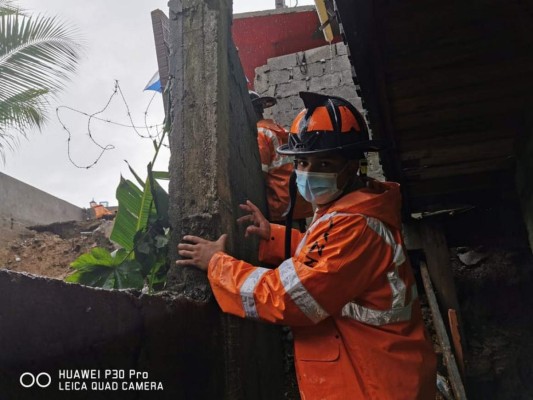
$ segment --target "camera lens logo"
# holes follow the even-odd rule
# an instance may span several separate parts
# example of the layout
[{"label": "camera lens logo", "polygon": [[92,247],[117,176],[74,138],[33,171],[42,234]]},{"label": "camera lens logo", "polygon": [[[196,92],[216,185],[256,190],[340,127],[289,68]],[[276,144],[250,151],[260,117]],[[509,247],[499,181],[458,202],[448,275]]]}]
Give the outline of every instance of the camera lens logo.
[{"label": "camera lens logo", "polygon": [[29,388],[35,385],[42,388],[47,388],[51,383],[51,377],[48,373],[44,372],[38,373],[35,377],[35,375],[29,372],[24,372],[20,377],[19,381],[21,385],[25,388]]}]

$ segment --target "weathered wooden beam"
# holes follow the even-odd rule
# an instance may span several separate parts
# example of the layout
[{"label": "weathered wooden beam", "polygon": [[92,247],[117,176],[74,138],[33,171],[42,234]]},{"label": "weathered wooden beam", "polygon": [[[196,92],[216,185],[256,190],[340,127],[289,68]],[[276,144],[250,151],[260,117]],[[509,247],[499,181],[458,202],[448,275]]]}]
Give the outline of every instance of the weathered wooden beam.
[{"label": "weathered wooden beam", "polygon": [[455,287],[453,275],[450,263],[450,255],[449,250],[445,236],[441,226],[436,222],[428,218],[421,221],[419,226],[422,243],[426,258],[428,268],[432,281],[436,288],[436,293],[439,303],[443,310],[453,309],[458,310],[460,309]]},{"label": "weathered wooden beam", "polygon": [[464,361],[462,341],[461,337],[459,324],[456,310],[449,309],[448,312],[448,318],[454,351],[461,376],[464,378],[465,376],[465,366]]},{"label": "weathered wooden beam", "polygon": [[[533,58],[529,54],[508,60],[499,60],[487,65],[474,63],[459,63],[441,69],[434,68],[438,63],[438,58],[434,60],[429,59],[422,75],[412,73],[412,63],[399,63],[395,68],[391,67],[387,72],[388,81],[391,86],[391,98],[395,100],[405,97],[409,98],[425,96],[440,91],[442,95],[446,95],[445,91],[453,93],[460,88],[462,92],[480,85],[492,87],[496,84],[503,86],[516,86],[521,79],[523,87],[527,87],[527,79],[533,72]],[[455,53],[451,53],[442,56],[458,58],[461,57]],[[514,71],[510,75],[508,71]]]},{"label": "weathered wooden beam", "polygon": [[[375,138],[383,140],[388,144],[388,148],[380,153],[380,157],[383,168],[384,174],[388,180],[399,182],[404,180],[398,155],[395,151],[396,141],[391,115],[385,72],[383,49],[381,45],[382,38],[378,26],[382,16],[376,13],[376,1],[358,0],[334,0],[340,19],[341,31],[349,47],[350,59],[355,71],[355,85],[361,87],[357,94],[363,99],[363,107],[367,110],[371,129]],[[409,200],[408,196],[403,196],[403,207],[404,211],[409,209]],[[358,12],[353,12],[354,8]]]},{"label": "weathered wooden beam", "polygon": [[446,165],[441,165],[421,164],[416,166],[404,167],[404,173],[410,180],[425,179],[431,179],[445,177],[449,177],[461,175],[469,175],[479,173],[486,173],[503,170],[511,170],[514,165],[514,158],[509,154],[498,157],[490,158],[479,160],[461,162],[457,161],[454,163]]},{"label": "weathered wooden beam", "polygon": [[168,18],[162,10],[152,10],[151,15],[154,37],[157,61],[160,80],[162,88],[164,89],[168,81],[169,75],[169,58],[170,46],[169,39],[170,41],[169,22]]},{"label": "weathered wooden beam", "polygon": [[456,400],[466,400],[466,394],[453,353],[452,354],[450,343],[435,294],[433,288],[426,264],[422,261],[420,268],[426,294],[431,310],[433,318],[433,322],[441,348],[443,353],[444,361],[448,371],[448,375]]},{"label": "weathered wooden beam", "polygon": [[510,156],[514,154],[515,139],[512,137],[508,137],[491,140],[489,139],[479,140],[479,135],[477,139],[468,144],[457,144],[456,142],[450,141],[446,144],[437,145],[431,144],[424,148],[420,148],[415,150],[406,150],[401,153],[401,157],[402,163],[417,160],[422,167],[427,165],[431,166],[462,162],[495,158],[502,156]]},{"label": "weathered wooden beam", "polygon": [[[529,111],[525,113],[526,124],[521,132],[522,133],[517,152],[516,176],[515,176],[517,192],[520,200],[525,225],[528,232],[529,245],[533,252],[533,113]],[[526,110],[531,110],[533,105],[533,99],[532,104]]]}]

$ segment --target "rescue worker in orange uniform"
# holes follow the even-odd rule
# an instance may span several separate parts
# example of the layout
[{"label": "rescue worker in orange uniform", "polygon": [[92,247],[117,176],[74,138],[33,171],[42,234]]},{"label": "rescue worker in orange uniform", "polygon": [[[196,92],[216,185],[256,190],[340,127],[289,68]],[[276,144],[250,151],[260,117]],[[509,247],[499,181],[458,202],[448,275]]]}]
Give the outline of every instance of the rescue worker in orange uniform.
[{"label": "rescue worker in orange uniform", "polygon": [[359,158],[367,151],[380,150],[380,143],[369,139],[364,119],[352,105],[341,98],[304,92],[300,95],[306,107],[296,118],[292,126],[289,143],[278,148],[280,154],[295,156],[297,163],[297,187],[303,197],[316,204],[317,210],[314,219],[304,235],[292,229],[291,257],[284,257],[284,227],[269,223],[254,204],[248,202],[240,208],[249,213],[238,220],[250,223],[245,233],[260,236],[260,260],[280,265],[274,270],[256,267],[225,253],[225,234],[214,242],[188,234],[177,248],[182,259],[177,261],[177,265],[193,265],[205,271],[217,301],[223,311],[242,317],[291,326],[294,336],[296,373],[302,399],[429,400],[435,398],[436,374],[436,359],[424,327],[414,278],[404,247],[401,233],[399,184],[380,182],[357,176]]},{"label": "rescue worker in orange uniform", "polygon": [[[249,91],[250,98],[255,112],[258,119],[257,126],[257,138],[263,174],[265,179],[269,221],[276,223],[283,223],[289,204],[289,179],[294,167],[294,163],[291,157],[279,154],[276,150],[282,145],[286,144],[288,140],[288,132],[281,126],[276,123],[271,119],[264,119],[264,109],[274,106],[277,102],[275,98],[268,96],[259,96],[255,91]],[[301,196],[297,196],[294,211],[293,222],[305,231],[305,218],[313,216],[313,210],[311,204],[303,200]]]}]

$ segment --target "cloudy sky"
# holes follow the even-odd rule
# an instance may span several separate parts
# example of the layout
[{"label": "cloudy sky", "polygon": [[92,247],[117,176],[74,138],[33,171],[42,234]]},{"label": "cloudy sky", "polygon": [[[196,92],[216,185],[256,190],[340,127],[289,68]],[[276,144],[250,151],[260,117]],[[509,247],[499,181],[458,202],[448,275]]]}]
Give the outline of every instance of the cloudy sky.
[{"label": "cloudy sky", "polygon": [[[156,134],[155,127],[148,131],[143,127],[161,124],[164,116],[161,98],[158,94],[148,108],[154,92],[142,90],[157,69],[150,12],[158,8],[168,13],[167,0],[93,0],[89,1],[69,0],[18,0],[19,6],[29,11],[54,16],[77,28],[84,43],[84,51],[78,70],[61,95],[51,101],[49,121],[42,131],[29,134],[28,140],[22,139],[15,151],[6,153],[6,164],[0,163],[0,171],[24,182],[81,207],[88,207],[89,200],[107,201],[112,205],[116,204],[115,193],[121,174],[127,178],[132,178],[124,161],[128,161],[143,178],[146,168],[154,153],[151,140],[141,138],[139,135]],[[57,106],[65,106],[90,114],[95,113],[103,109],[113,93],[115,80],[118,80],[133,122],[140,129],[126,128],[103,121],[92,120],[88,128],[89,118],[81,114],[64,108],[60,109],[60,116],[71,135],[70,155],[74,163],[81,167],[93,164],[100,154],[100,149],[89,140],[88,131],[101,146],[113,146],[112,150],[106,151],[95,165],[89,169],[76,167],[69,159],[67,144],[68,135],[57,119],[55,110]],[[126,106],[120,95],[113,97],[109,107],[99,117],[105,120],[131,126]],[[262,10],[274,8],[275,0],[234,0],[234,13]],[[159,157],[155,169],[167,169],[169,155],[167,149]],[[314,4],[313,0],[287,0],[287,5],[305,5]]]}]

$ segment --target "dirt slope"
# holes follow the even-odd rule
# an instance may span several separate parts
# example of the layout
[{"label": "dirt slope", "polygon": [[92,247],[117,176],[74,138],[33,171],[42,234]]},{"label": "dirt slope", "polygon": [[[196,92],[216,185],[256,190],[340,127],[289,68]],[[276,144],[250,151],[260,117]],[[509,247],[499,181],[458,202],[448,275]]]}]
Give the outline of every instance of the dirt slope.
[{"label": "dirt slope", "polygon": [[0,233],[0,268],[54,278],[62,279],[72,272],[69,264],[82,254],[87,252],[94,247],[104,247],[112,250],[113,246],[108,237],[112,228],[112,221],[94,220],[87,221],[73,221],[42,226],[36,226],[15,235],[9,232]]}]

